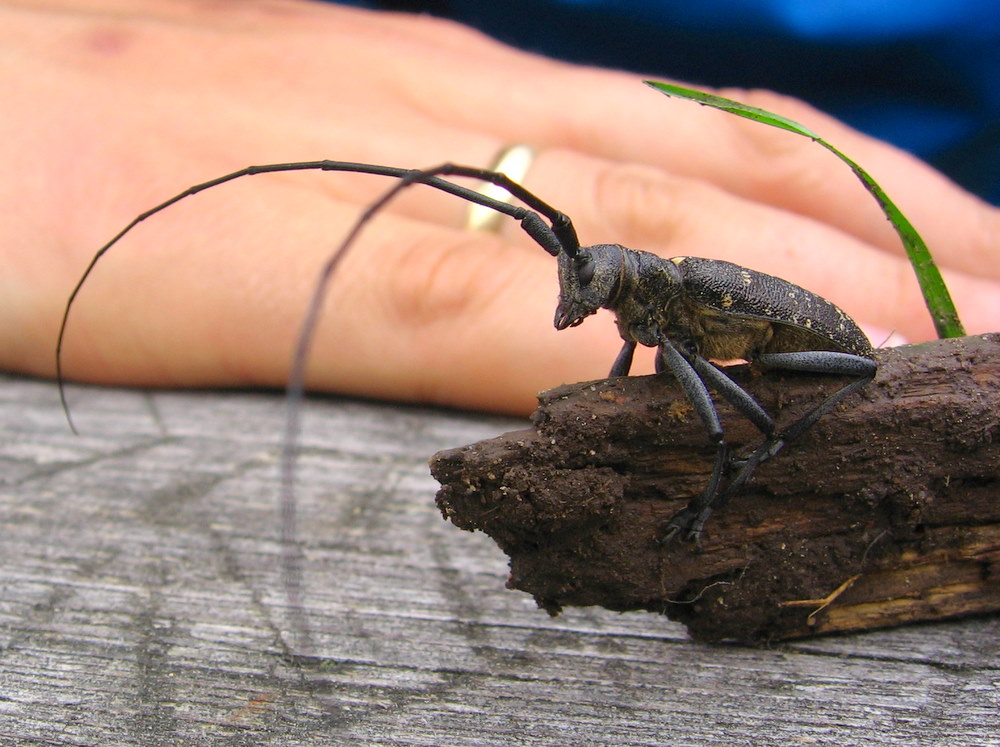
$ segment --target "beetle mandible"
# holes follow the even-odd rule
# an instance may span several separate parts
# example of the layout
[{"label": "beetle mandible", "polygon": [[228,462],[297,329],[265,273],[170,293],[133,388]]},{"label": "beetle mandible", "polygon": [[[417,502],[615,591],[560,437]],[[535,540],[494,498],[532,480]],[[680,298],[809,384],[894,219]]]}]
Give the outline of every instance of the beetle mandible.
[{"label": "beetle mandible", "polygon": [[[354,172],[393,177],[399,181],[364,211],[322,269],[299,337],[289,382],[289,419],[286,427],[285,490],[290,495],[298,399],[302,397],[303,372],[318,315],[330,280],[363,226],[403,188],[421,183],[517,219],[530,237],[558,261],[559,299],[553,324],[560,330],[577,325],[603,307],[614,313],[623,343],[609,376],[628,375],[637,344],[656,348],[656,370],[674,375],[705,427],[716,453],[709,482],[703,493],[669,521],[660,540],[666,542],[681,534],[697,542],[709,514],[739,491],[756,468],[800,435],[840,401],[872,380],[878,370],[872,345],[853,320],[831,302],[785,280],[723,261],[690,257],[665,258],[613,244],[581,246],[570,218],[500,172],[448,163],[424,171],[357,163],[324,160],[251,166],[192,187],[136,217],[95,254],[67,301],[56,346],[56,366],[62,404],[69,417],[63,386],[61,353],[71,307],[99,259],[136,225],[182,199],[237,178],[267,173],[313,170]],[[738,359],[772,368],[856,377],[790,425],[777,432],[775,421],[749,393],[711,361]],[[747,456],[732,458],[709,388],[714,389],[763,433],[763,442]],[[515,206],[450,181],[446,177],[472,178],[500,186],[524,204]],[[286,525],[293,511],[285,505]]]}]

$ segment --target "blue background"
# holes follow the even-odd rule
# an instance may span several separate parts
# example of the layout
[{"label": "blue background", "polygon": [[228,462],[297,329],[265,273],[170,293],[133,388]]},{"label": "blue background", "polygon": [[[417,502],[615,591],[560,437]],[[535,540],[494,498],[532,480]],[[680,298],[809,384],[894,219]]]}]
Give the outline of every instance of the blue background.
[{"label": "blue background", "polygon": [[568,60],[675,78],[695,85],[761,87],[800,97],[859,129],[915,153],[972,191],[1000,205],[1000,12],[1000,0],[640,0],[375,0],[346,3],[368,7],[428,12],[462,21],[512,45]]}]

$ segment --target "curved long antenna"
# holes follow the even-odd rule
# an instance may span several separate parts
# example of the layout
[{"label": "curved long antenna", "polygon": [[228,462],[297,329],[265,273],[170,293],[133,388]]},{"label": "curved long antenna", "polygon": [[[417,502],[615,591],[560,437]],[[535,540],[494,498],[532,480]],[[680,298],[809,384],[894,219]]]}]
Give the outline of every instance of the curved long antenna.
[{"label": "curved long antenna", "polygon": [[[274,164],[253,165],[193,186],[137,216],[95,253],[68,297],[59,328],[55,353],[55,370],[61,406],[72,431],[77,433],[66,398],[62,359],[62,353],[70,311],[83,286],[102,257],[138,224],[178,202],[205,190],[242,177],[269,173],[314,170],[351,172],[387,176],[402,179],[400,188],[416,183],[424,184],[520,220],[524,229],[538,244],[555,257],[561,250],[574,257],[580,246],[570,219],[503,174],[483,169],[447,164],[424,171],[351,162],[320,160]],[[529,206],[529,210],[500,201],[443,179],[439,176],[447,175],[474,178],[500,186]],[[550,220],[551,228],[539,218],[538,212]],[[379,201],[380,206],[397,192]]]}]

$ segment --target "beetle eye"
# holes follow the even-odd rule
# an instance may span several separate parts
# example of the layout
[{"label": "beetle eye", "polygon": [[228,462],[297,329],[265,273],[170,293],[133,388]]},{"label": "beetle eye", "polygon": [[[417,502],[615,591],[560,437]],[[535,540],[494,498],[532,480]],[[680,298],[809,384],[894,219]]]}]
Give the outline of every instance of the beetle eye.
[{"label": "beetle eye", "polygon": [[580,286],[584,287],[590,284],[594,277],[596,269],[596,262],[588,255],[583,261],[578,264],[577,269],[577,273]]}]

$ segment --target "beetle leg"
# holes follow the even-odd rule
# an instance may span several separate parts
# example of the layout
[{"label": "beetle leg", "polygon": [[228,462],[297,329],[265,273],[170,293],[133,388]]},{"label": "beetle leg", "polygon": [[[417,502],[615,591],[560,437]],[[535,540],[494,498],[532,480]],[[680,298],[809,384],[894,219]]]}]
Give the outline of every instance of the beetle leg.
[{"label": "beetle leg", "polygon": [[616,358],[608,376],[609,378],[623,376],[627,376],[630,372],[636,347],[636,342],[632,341],[625,341],[624,345]]},{"label": "beetle leg", "polygon": [[689,523],[688,536],[696,542],[700,542],[700,537],[706,522],[710,516],[715,510],[723,507],[733,495],[739,491],[755,470],[758,465],[778,452],[783,446],[785,441],[779,438],[767,438],[762,445],[746,458],[731,461],[727,466],[739,465],[739,470],[723,491],[719,494],[714,502],[703,506],[697,511],[691,511],[687,519]]},{"label": "beetle leg", "polygon": [[779,433],[769,437],[750,455],[735,462],[739,470],[711,508],[696,517],[691,525],[691,534],[700,530],[712,509],[724,505],[728,499],[738,492],[758,466],[775,455],[788,443],[799,437],[819,419],[843,399],[864,386],[873,379],[877,370],[877,364],[874,360],[861,356],[830,351],[797,352],[764,354],[755,359],[767,367],[839,375],[855,375],[859,378],[838,390],[813,409]]},{"label": "beetle leg", "polygon": [[799,351],[801,352],[765,353],[757,355],[753,360],[768,368],[855,376],[873,378],[877,370],[876,360],[860,355],[830,351]]},{"label": "beetle leg", "polygon": [[678,381],[703,423],[713,444],[719,444],[723,439],[723,431],[718,414],[705,382],[701,377],[689,357],[684,355],[668,340],[660,343],[657,359],[658,372],[668,370]]},{"label": "beetle leg", "polygon": [[695,355],[691,357],[693,365],[703,381],[709,384],[718,392],[739,412],[750,421],[766,436],[770,436],[774,432],[774,420],[752,396],[721,369],[700,356]]},{"label": "beetle leg", "polygon": [[750,457],[755,457],[760,451],[760,456],[755,459],[757,464],[776,454],[784,444],[794,440],[807,430],[823,415],[828,412],[844,398],[869,383],[875,376],[878,364],[872,359],[858,355],[828,351],[799,352],[761,354],[755,360],[766,367],[838,375],[855,375],[858,379],[836,391],[812,410],[769,440],[776,443],[769,445],[767,441]]},{"label": "beetle leg", "polygon": [[[728,460],[728,450],[718,413],[710,395],[707,385],[698,370],[700,357],[695,355],[685,355],[666,339],[660,343],[656,364],[658,371],[667,370],[676,378],[690,403],[694,408],[706,429],[710,441],[716,448],[716,456],[709,484],[700,497],[692,501],[690,505],[674,516],[668,524],[660,543],[667,543],[680,533],[688,530],[691,518],[700,514],[706,506],[712,506],[718,495],[723,473]],[[688,539],[698,538],[688,531]]]},{"label": "beetle leg", "polygon": [[755,360],[769,368],[796,370],[837,375],[854,375],[860,377],[838,390],[812,410],[776,435],[773,420],[747,392],[722,371],[699,356],[691,356],[691,364],[703,383],[709,383],[768,437],[748,456],[721,467],[717,462],[713,471],[713,482],[720,477],[724,467],[736,465],[738,471],[720,493],[717,485],[676,515],[669,524],[663,542],[667,541],[686,529],[688,539],[698,542],[705,523],[714,510],[722,507],[734,495],[738,493],[759,465],[774,456],[788,443],[796,439],[839,402],[871,381],[877,370],[877,363],[867,357],[830,351],[808,351],[759,355]]},{"label": "beetle leg", "polygon": [[[683,358],[693,367],[703,387],[709,385],[722,395],[734,408],[748,419],[766,436],[770,437],[774,430],[774,420],[753,397],[722,370],[699,355],[690,353]],[[714,509],[722,504],[734,492],[729,485],[724,493],[718,493],[723,474],[730,465],[728,445],[718,449],[709,487],[702,496],[672,518],[662,541],[667,542],[684,530],[688,539],[698,542],[705,522]],[[742,478],[740,485],[749,477],[749,471],[744,476],[741,470],[736,479]],[[688,398],[694,403],[694,397],[689,393]]]},{"label": "beetle leg", "polygon": [[729,452],[728,445],[723,441],[717,453],[710,483],[702,495],[672,517],[659,541],[662,546],[671,542],[679,534],[685,531],[687,540],[696,542],[700,547],[700,537],[704,523],[718,502],[720,485],[723,473],[729,461]]}]

